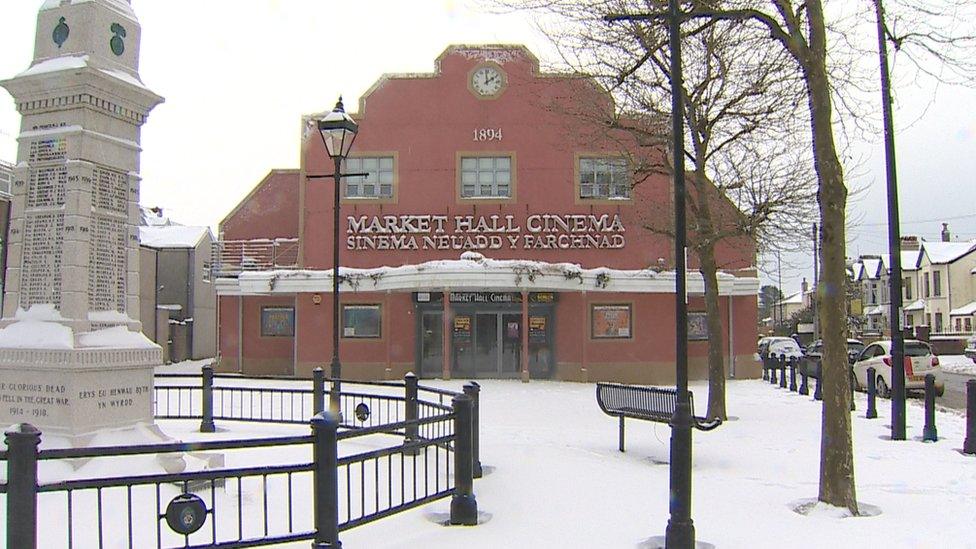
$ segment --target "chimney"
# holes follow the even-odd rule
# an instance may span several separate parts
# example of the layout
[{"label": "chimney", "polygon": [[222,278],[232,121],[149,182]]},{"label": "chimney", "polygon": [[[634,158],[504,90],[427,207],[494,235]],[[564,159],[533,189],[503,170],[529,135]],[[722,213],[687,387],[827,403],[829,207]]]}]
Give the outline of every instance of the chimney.
[{"label": "chimney", "polygon": [[948,229],[948,224],[946,223],[942,223],[942,227],[941,238],[942,242],[949,242],[950,240],[950,233]]},{"label": "chimney", "polygon": [[808,291],[808,284],[806,279],[805,276],[802,280],[801,285],[801,290],[802,294],[800,295],[806,295]]},{"label": "chimney", "polygon": [[920,249],[920,244],[918,236],[901,236],[901,251],[916,251]]}]

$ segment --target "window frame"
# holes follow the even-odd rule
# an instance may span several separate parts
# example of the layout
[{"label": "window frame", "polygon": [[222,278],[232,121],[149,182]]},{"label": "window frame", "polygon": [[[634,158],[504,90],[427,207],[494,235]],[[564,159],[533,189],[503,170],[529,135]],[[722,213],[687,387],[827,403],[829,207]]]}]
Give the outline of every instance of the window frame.
[{"label": "window frame", "polygon": [[[632,340],[634,336],[634,308],[633,303],[627,302],[609,302],[605,303],[589,303],[590,330],[589,331],[590,339],[596,341],[607,341]],[[611,309],[609,308],[626,309],[628,317],[627,328],[628,333],[625,335],[597,335],[595,331],[596,326],[597,308]]]},{"label": "window frame", "polygon": [[[455,158],[455,190],[457,203],[498,204],[509,204],[517,202],[517,156],[515,151],[499,150],[484,150],[480,151],[457,151]],[[507,157],[510,163],[509,196],[464,196],[463,187],[462,161],[466,158],[502,158]]]},{"label": "window frame", "polygon": [[[347,182],[343,180],[342,187],[342,191],[340,197],[340,203],[361,204],[394,204],[398,202],[399,173],[399,159],[397,151],[358,151],[349,155],[348,159],[362,159],[373,158],[377,159],[386,158],[392,158],[393,162],[393,180],[391,184],[391,196],[387,197],[349,196]],[[347,164],[343,162],[343,172]],[[381,184],[377,181],[377,185]]]},{"label": "window frame", "polygon": [[[367,302],[361,303],[341,303],[340,325],[342,329],[340,334],[343,339],[362,340],[381,340],[383,337],[383,307],[381,303]],[[375,308],[378,315],[378,322],[376,334],[364,335],[348,335],[346,322],[347,316],[347,310],[351,308],[356,308],[360,309]]]},{"label": "window frame", "polygon": [[[620,154],[593,152],[577,152],[574,156],[574,200],[576,204],[633,204],[634,200],[633,171],[633,167],[625,155]],[[598,197],[583,197],[581,194],[581,161],[586,159],[601,160],[615,160],[619,159],[623,161],[630,176],[628,197],[624,198]]]},{"label": "window frame", "polygon": [[[261,337],[276,338],[291,338],[295,337],[295,307],[286,305],[262,305],[260,309],[260,324],[259,328]],[[290,324],[290,333],[268,333],[266,330],[266,313],[273,311],[285,311],[290,312],[291,319]]]},{"label": "window frame", "polygon": [[932,283],[933,297],[942,297],[941,271],[932,270]]}]

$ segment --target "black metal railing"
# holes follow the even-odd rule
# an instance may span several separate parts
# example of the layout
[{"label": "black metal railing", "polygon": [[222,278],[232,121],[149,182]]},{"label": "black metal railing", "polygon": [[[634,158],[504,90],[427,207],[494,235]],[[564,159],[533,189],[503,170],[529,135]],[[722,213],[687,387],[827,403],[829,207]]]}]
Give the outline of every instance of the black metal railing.
[{"label": "black metal railing", "polygon": [[[250,421],[311,424],[311,435],[254,439],[67,449],[38,449],[41,432],[23,423],[6,432],[7,451],[0,453],[7,466],[7,482],[0,484],[0,495],[6,508],[7,547],[257,547],[312,539],[319,547],[339,547],[338,533],[451,495],[451,524],[477,524],[477,506],[472,485],[481,468],[477,455],[478,384],[466,384],[463,394],[419,385],[411,373],[401,382],[343,382],[344,387],[363,385],[372,392],[342,392],[343,421],[322,409],[326,383],[319,370],[308,389],[306,380],[215,375],[207,366],[200,375],[158,375],[155,398],[159,418],[201,419],[201,432],[215,432],[217,421]],[[341,450],[363,446],[338,443],[368,437],[372,451],[346,454]],[[96,464],[88,469],[110,473],[79,478],[70,472],[80,464]],[[44,511],[43,530],[38,530],[38,502]],[[119,470],[140,469],[140,475],[118,475]],[[224,467],[223,457],[247,467]],[[253,464],[262,455],[271,456],[265,463]],[[187,461],[198,465],[184,470]]]}]

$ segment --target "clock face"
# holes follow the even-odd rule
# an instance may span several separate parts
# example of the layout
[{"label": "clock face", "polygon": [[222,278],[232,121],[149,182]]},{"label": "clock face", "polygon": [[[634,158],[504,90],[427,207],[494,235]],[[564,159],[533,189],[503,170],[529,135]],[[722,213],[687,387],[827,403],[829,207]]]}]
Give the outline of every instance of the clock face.
[{"label": "clock face", "polygon": [[496,96],[501,91],[505,84],[505,76],[498,68],[491,66],[484,66],[475,70],[471,76],[471,87],[476,94],[483,97],[487,97]]}]

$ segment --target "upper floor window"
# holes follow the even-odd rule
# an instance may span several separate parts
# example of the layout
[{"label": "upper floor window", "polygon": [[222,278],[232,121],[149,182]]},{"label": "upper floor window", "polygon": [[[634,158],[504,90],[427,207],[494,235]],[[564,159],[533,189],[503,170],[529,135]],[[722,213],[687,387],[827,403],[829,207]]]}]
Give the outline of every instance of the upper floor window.
[{"label": "upper floor window", "polygon": [[395,159],[393,155],[388,156],[370,156],[350,157],[345,160],[344,173],[365,173],[369,176],[358,176],[346,177],[342,180],[345,184],[345,199],[371,199],[392,198],[394,190]]},{"label": "upper floor window", "polygon": [[932,286],[933,296],[942,296],[941,287],[941,272],[937,271],[932,271]]},{"label": "upper floor window", "polygon": [[629,167],[626,159],[617,157],[579,157],[578,162],[578,187],[579,197],[583,199],[630,199],[631,177]]},{"label": "upper floor window", "polygon": [[462,198],[512,198],[512,156],[460,156],[460,190]]},{"label": "upper floor window", "polygon": [[911,283],[912,279],[910,278],[903,278],[904,299],[908,300],[912,300],[912,287]]},{"label": "upper floor window", "polygon": [[924,297],[928,298],[929,296],[930,298],[930,282],[929,273],[924,273]]}]

